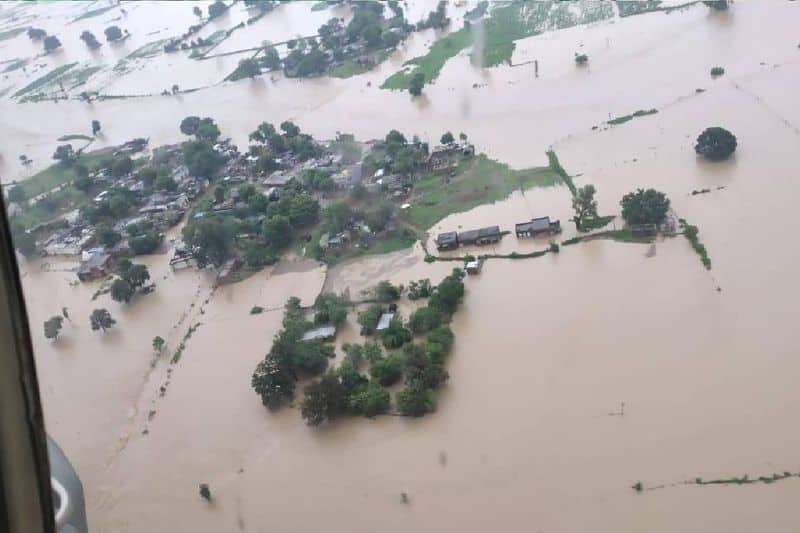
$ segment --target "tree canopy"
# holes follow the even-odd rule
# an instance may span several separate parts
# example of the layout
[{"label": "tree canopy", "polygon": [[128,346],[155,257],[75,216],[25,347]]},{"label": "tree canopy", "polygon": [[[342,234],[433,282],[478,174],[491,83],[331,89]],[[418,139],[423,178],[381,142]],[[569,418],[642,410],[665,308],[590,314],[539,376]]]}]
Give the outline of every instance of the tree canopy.
[{"label": "tree canopy", "polygon": [[424,86],[425,82],[425,76],[423,72],[417,70],[413,75],[409,83],[409,93],[413,96],[418,96],[422,94],[422,90]]},{"label": "tree canopy", "polygon": [[43,43],[46,54],[47,53],[51,52],[61,47],[61,41],[55,36],[52,35],[44,37]]},{"label": "tree canopy", "polygon": [[199,267],[202,268],[209,264],[219,267],[230,257],[235,229],[230,219],[216,218],[204,219],[194,220],[185,226],[182,231],[184,241],[193,251]]},{"label": "tree canopy", "polygon": [[623,219],[629,224],[658,224],[664,221],[669,210],[670,206],[670,202],[664,193],[651,189],[638,189],[637,191],[626,194],[621,201]]},{"label": "tree canopy", "polygon": [[91,329],[96,331],[102,329],[104,332],[114,326],[116,322],[112,317],[108,310],[102,308],[93,310],[90,316]]},{"label": "tree canopy", "polygon": [[47,339],[56,339],[58,336],[62,327],[64,316],[57,315],[52,317],[44,322],[44,334]]},{"label": "tree canopy", "polygon": [[108,26],[104,31],[107,41],[112,42],[120,40],[122,38],[123,34],[122,30],[116,25]]},{"label": "tree canopy", "polygon": [[588,184],[579,188],[573,197],[572,201],[572,205],[575,215],[574,220],[578,229],[581,229],[582,222],[587,218],[592,217],[597,217],[597,202],[594,197],[596,192],[595,188],[592,184]]},{"label": "tree canopy", "polygon": [[712,127],[705,129],[699,136],[695,148],[696,153],[712,161],[720,161],[726,159],[735,152],[737,145],[737,139],[731,132],[721,127]]}]

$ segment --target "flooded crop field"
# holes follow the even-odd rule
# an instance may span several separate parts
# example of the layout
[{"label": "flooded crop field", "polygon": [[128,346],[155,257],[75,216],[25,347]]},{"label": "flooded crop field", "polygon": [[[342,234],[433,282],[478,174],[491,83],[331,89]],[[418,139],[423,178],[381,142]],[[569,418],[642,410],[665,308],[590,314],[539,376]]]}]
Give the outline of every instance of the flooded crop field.
[{"label": "flooded crop field", "polygon": [[[448,2],[449,28],[414,31],[382,62],[354,77],[287,78],[280,70],[236,81],[224,81],[244,57],[235,51],[312,35],[331,17],[352,18],[352,6],[294,2],[277,6],[247,25],[254,12],[239,1],[193,36],[207,38],[245,23],[198,60],[189,49],[166,54],[162,43],[187,30],[211,4],[206,2],[10,2],[0,7],[0,181],[7,186],[48,167],[61,135],[90,134],[92,119],[103,124],[90,149],[114,146],[141,136],[153,147],[187,141],[178,124],[189,115],[211,117],[244,152],[258,123],[290,120],[316,139],[333,139],[343,131],[360,141],[382,139],[392,129],[435,146],[444,132],[467,134],[477,153],[511,167],[486,166],[476,186],[459,190],[467,209],[444,209],[420,191],[398,202],[397,224],[412,226],[420,239],[407,249],[326,263],[294,251],[238,282],[217,287],[213,268],[172,270],[167,252],[139,256],[158,289],[122,304],[103,291],[108,281],[76,282],[77,259],[20,258],[47,429],[71,459],[83,481],[92,532],[172,531],[177,523],[192,531],[458,531],[506,530],[563,532],[794,531],[799,515],[793,500],[800,495],[797,418],[800,333],[795,329],[800,248],[793,244],[800,120],[796,97],[800,76],[800,2],[739,0],[720,12],[701,3],[651,2],[655,11],[631,15],[622,2],[579,2],[550,7],[533,26],[516,16],[514,44],[491,41],[493,9],[544,9],[555,2],[491,4],[482,21],[471,23],[468,41],[447,58],[419,96],[380,87],[398,73],[425,67],[407,61],[436,54],[436,42],[464,29],[465,17],[479,2]],[[421,418],[403,416],[347,417],[309,428],[300,416],[302,381],[293,403],[273,413],[251,389],[251,376],[282,327],[283,305],[293,295],[306,307],[323,291],[358,295],[384,279],[400,285],[427,277],[436,285],[462,263],[437,258],[486,254],[480,274],[464,277],[464,298],[450,324],[456,340],[447,361],[448,382],[438,389],[435,411]],[[696,226],[712,267],[708,270],[682,234],[624,243],[621,197],[640,188],[663,191],[676,217]],[[594,184],[599,213],[613,234],[564,245],[583,234],[576,229],[569,180],[577,187]],[[695,154],[695,139],[711,125],[734,131],[739,146],[725,161],[706,161]],[[506,233],[494,244],[437,252],[436,235],[497,225]],[[545,216],[561,221],[561,234],[533,239],[517,238],[514,224]],[[344,343],[362,342],[356,316],[353,308],[336,337],[332,368],[342,364]],[[41,335],[41,324],[64,306],[71,315],[56,342]],[[63,49],[47,54],[25,34],[31,26],[59,36]],[[106,333],[91,330],[87,318],[96,307],[108,308],[118,324]],[[526,171],[535,176],[492,204],[478,200]],[[504,60],[482,68],[471,59],[476,46],[489,43]],[[413,24],[437,7],[434,1],[400,2]],[[130,32],[120,43],[106,43],[102,33],[112,23]],[[167,250],[191,221],[189,214],[163,241]],[[85,29],[104,43],[93,52],[78,38]],[[568,181],[549,164],[547,150],[556,154]],[[201,482],[212,489],[210,503],[197,495]],[[120,98],[80,99],[83,90]],[[150,344],[156,334],[167,344],[159,355]],[[403,296],[398,307],[407,316],[415,306]],[[710,77],[713,66],[724,66],[724,76]],[[489,39],[476,44],[482,24]],[[537,257],[511,257],[551,250]]]}]

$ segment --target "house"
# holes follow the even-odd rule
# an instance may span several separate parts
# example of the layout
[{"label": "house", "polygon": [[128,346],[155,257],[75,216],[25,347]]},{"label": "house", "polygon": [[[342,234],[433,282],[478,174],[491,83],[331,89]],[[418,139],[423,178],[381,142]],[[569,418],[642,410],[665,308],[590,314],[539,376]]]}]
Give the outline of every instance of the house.
[{"label": "house", "polygon": [[437,236],[436,241],[437,249],[441,251],[446,250],[450,250],[458,248],[459,244],[458,236],[457,232],[445,232],[447,233],[442,233]]},{"label": "house", "polygon": [[336,329],[335,326],[330,325],[328,326],[322,326],[308,331],[304,333],[301,340],[305,341],[316,340],[330,340],[334,338],[336,333]]},{"label": "house", "polygon": [[549,216],[532,219],[530,222],[519,223],[515,225],[515,233],[518,238],[531,237],[536,237],[544,234],[549,235],[553,235],[561,232],[560,220],[551,221]]},{"label": "house", "polygon": [[380,317],[375,331],[378,332],[384,331],[389,328],[390,323],[394,317],[394,313],[383,313]]},{"label": "house", "polygon": [[473,244],[484,245],[498,242],[502,237],[499,226],[491,226],[474,230],[470,230],[458,233],[458,240],[459,244],[468,245]]},{"label": "house", "polygon": [[87,260],[81,262],[77,274],[80,281],[84,282],[94,280],[109,274],[113,267],[113,260],[111,255],[103,252],[93,252]]},{"label": "house", "polygon": [[270,187],[281,187],[287,185],[290,181],[294,179],[294,175],[290,173],[282,171],[276,171],[266,178],[262,182],[265,186]]}]

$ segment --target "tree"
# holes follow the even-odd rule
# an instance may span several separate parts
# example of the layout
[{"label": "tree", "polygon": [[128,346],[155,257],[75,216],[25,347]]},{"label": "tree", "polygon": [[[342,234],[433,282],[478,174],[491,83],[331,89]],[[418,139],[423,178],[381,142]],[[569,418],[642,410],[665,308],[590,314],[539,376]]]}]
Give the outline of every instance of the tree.
[{"label": "tree", "polygon": [[349,205],[345,202],[336,202],[325,208],[322,212],[322,219],[326,231],[335,234],[344,230],[353,220],[354,214]]},{"label": "tree", "polygon": [[55,340],[58,336],[62,327],[64,317],[57,315],[52,317],[44,322],[44,334],[47,339],[51,339]]},{"label": "tree", "polygon": [[66,164],[70,163],[76,159],[75,153],[71,144],[66,144],[57,146],[52,158]]},{"label": "tree", "polygon": [[316,299],[314,305],[315,314],[314,321],[317,324],[332,324],[337,326],[345,321],[347,314],[347,306],[349,303],[345,296],[339,296],[333,293],[321,293]]},{"label": "tree", "polygon": [[370,210],[365,213],[364,220],[371,230],[377,232],[381,231],[386,228],[394,213],[394,205],[387,201],[381,201],[376,208]]},{"label": "tree", "polygon": [[305,395],[301,407],[301,415],[307,421],[308,425],[315,426],[334,418],[345,410],[347,406],[347,396],[344,389],[335,372],[329,371],[320,380],[309,385],[305,389]]},{"label": "tree", "polygon": [[202,118],[196,132],[196,136],[198,140],[215,141],[217,140],[221,133],[218,127],[211,118]]},{"label": "tree", "polygon": [[59,39],[55,36],[50,36],[44,37],[44,48],[46,53],[49,53],[61,47],[61,43]]},{"label": "tree", "polygon": [[255,391],[261,398],[263,405],[271,409],[277,409],[283,402],[291,399],[294,395],[295,381],[286,363],[277,358],[273,354],[269,354],[265,359],[258,363],[251,380],[251,385]]},{"label": "tree", "polygon": [[188,135],[195,135],[200,125],[200,117],[196,116],[187,116],[181,121],[180,126],[180,130],[183,134]]},{"label": "tree", "polygon": [[597,202],[594,198],[596,191],[595,187],[591,183],[579,188],[572,200],[572,205],[575,215],[574,220],[578,229],[580,230],[582,223],[586,218],[593,217],[597,217]]},{"label": "tree", "polygon": [[27,195],[25,192],[24,188],[19,185],[16,185],[8,190],[8,201],[16,203],[21,203],[27,200]]},{"label": "tree", "polygon": [[350,407],[353,412],[371,418],[377,415],[386,413],[389,409],[390,405],[390,393],[376,383],[371,382],[366,387],[350,396]]},{"label": "tree", "polygon": [[228,8],[225,3],[220,0],[218,0],[208,6],[208,15],[210,19],[216,18],[224,13]]},{"label": "tree", "polygon": [[114,301],[128,303],[135,292],[135,290],[130,283],[123,279],[117,279],[112,283],[111,290],[111,296]]},{"label": "tree", "polygon": [[107,225],[102,225],[97,228],[96,235],[97,241],[106,248],[113,248],[123,238],[120,234]]},{"label": "tree", "polygon": [[623,219],[629,224],[659,224],[665,219],[671,203],[664,193],[651,189],[644,190],[639,188],[637,191],[626,194],[621,201]]},{"label": "tree", "polygon": [[124,264],[121,260],[118,270],[118,272],[121,278],[125,281],[135,290],[143,286],[150,278],[149,272],[146,266],[141,264],[133,264],[128,261]]},{"label": "tree", "polygon": [[93,33],[87,30],[86,30],[81,33],[80,38],[87,46],[89,48],[93,50],[98,48],[102,46]]},{"label": "tree", "polygon": [[210,178],[217,172],[224,162],[222,157],[213,148],[207,141],[190,141],[183,144],[184,161],[190,173],[190,174],[201,177]]},{"label": "tree", "polygon": [[580,66],[582,66],[589,62],[587,61],[589,60],[588,55],[575,53],[575,63]]},{"label": "tree", "polygon": [[300,133],[300,128],[291,121],[285,121],[280,124],[280,128],[285,134],[287,138],[292,138],[297,137]]},{"label": "tree", "polygon": [[422,298],[426,298],[430,296],[432,292],[432,287],[429,279],[425,278],[417,281],[410,281],[408,289],[408,298],[413,301]]},{"label": "tree", "polygon": [[280,166],[273,157],[267,154],[262,154],[256,162],[256,168],[259,172],[264,173],[271,172],[279,169]]},{"label": "tree", "polygon": [[116,322],[111,316],[108,310],[102,308],[93,310],[90,316],[91,329],[95,331],[101,329],[105,332],[108,329],[114,326]]},{"label": "tree", "polygon": [[370,292],[377,301],[387,303],[398,300],[400,298],[402,290],[402,286],[394,286],[389,281],[383,280],[370,290]]},{"label": "tree", "polygon": [[182,231],[184,241],[193,251],[199,267],[202,268],[210,264],[218,267],[225,263],[231,253],[234,228],[229,221],[222,219],[200,219],[187,224]]},{"label": "tree", "polygon": [[433,391],[416,380],[407,384],[401,392],[397,394],[397,405],[400,411],[404,415],[417,417],[422,416],[435,408],[435,401]]},{"label": "tree", "polygon": [[274,46],[268,46],[264,51],[260,59],[261,65],[269,70],[276,70],[281,68],[281,62],[280,57],[277,51]]},{"label": "tree", "polygon": [[370,335],[374,333],[380,318],[383,312],[383,310],[381,306],[377,304],[372,304],[364,311],[359,313],[357,320],[358,324],[361,325],[361,335]]},{"label": "tree", "polygon": [[441,312],[437,309],[425,306],[417,309],[410,315],[408,325],[411,331],[415,334],[421,334],[432,330],[441,324],[443,317]]},{"label": "tree", "polygon": [[262,225],[262,235],[266,243],[275,250],[279,250],[288,245],[291,240],[291,235],[292,227],[288,216],[277,215],[272,217],[265,219]]},{"label": "tree", "polygon": [[199,6],[194,6],[193,9],[193,14],[198,17],[201,18],[202,18],[202,12]]},{"label": "tree", "polygon": [[113,176],[119,178],[125,176],[131,172],[133,168],[133,162],[131,158],[127,155],[123,155],[115,159],[112,166],[111,172]]},{"label": "tree", "polygon": [[155,352],[160,353],[161,353],[165,345],[165,341],[162,337],[158,336],[155,336],[152,341],[152,346]]},{"label": "tree", "polygon": [[735,152],[737,145],[737,139],[731,132],[721,127],[709,127],[702,132],[698,138],[695,147],[696,153],[712,161],[720,161],[726,159]]},{"label": "tree", "polygon": [[371,364],[370,369],[370,376],[383,386],[391,386],[398,382],[402,376],[403,360],[397,355],[393,354],[378,360]]},{"label": "tree", "polygon": [[388,349],[396,349],[401,347],[406,343],[411,341],[412,335],[410,331],[404,327],[402,319],[399,313],[395,313],[389,324],[387,329],[383,331],[382,340],[384,347]]},{"label": "tree", "polygon": [[435,308],[445,314],[452,314],[456,309],[460,301],[464,294],[464,285],[462,280],[463,272],[459,269],[454,269],[453,273],[442,281],[436,288],[429,300],[429,307]]},{"label": "tree", "polygon": [[22,224],[16,221],[12,220],[10,230],[12,237],[12,241],[16,249],[25,257],[29,257],[35,253],[36,249],[36,241],[34,236],[27,232]]},{"label": "tree", "polygon": [[215,203],[221,203],[224,201],[226,190],[222,185],[217,185],[214,190],[214,195]]},{"label": "tree", "polygon": [[115,25],[107,27],[104,31],[105,35],[108,42],[114,42],[119,40],[123,37],[123,33],[121,29]]},{"label": "tree", "polygon": [[442,136],[440,140],[441,144],[446,145],[448,145],[454,142],[454,137],[452,133],[448,131],[444,134]]},{"label": "tree", "polygon": [[464,132],[460,132],[462,133],[459,133],[459,138],[462,142],[466,142],[468,138],[466,134]]},{"label": "tree", "polygon": [[101,125],[99,121],[97,120],[92,120],[91,124],[92,132],[93,136],[96,136],[101,130]]},{"label": "tree", "polygon": [[246,58],[241,60],[240,60],[235,71],[231,74],[230,79],[234,81],[247,77],[252,78],[262,73],[257,59],[251,58]]},{"label": "tree", "polygon": [[32,27],[27,30],[27,36],[32,40],[36,41],[41,40],[47,36],[46,30],[41,29]]},{"label": "tree", "polygon": [[151,254],[157,249],[161,242],[161,236],[155,232],[148,232],[141,235],[133,236],[128,239],[128,244],[134,255],[140,255]]},{"label": "tree", "polygon": [[724,10],[728,9],[729,5],[728,0],[704,0],[703,3],[707,6],[713,9],[718,10]]},{"label": "tree", "polygon": [[417,96],[421,95],[423,87],[425,83],[425,76],[423,72],[417,70],[412,77],[409,83],[409,93],[413,96]]},{"label": "tree", "polygon": [[212,497],[208,484],[203,483],[199,485],[199,493],[201,497],[207,501],[211,501]]}]

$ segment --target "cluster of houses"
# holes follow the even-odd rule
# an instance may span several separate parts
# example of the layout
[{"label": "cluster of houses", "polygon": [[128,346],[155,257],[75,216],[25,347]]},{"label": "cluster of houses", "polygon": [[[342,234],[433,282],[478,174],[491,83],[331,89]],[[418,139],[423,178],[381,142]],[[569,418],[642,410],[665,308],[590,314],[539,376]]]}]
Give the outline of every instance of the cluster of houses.
[{"label": "cluster of houses", "polygon": [[[456,249],[460,246],[475,245],[488,245],[498,242],[506,232],[501,231],[498,225],[459,232],[447,232],[438,234],[435,241],[438,250],[443,251]],[[517,238],[535,238],[541,236],[551,236],[561,232],[560,220],[552,220],[548,216],[533,219],[529,221],[515,224],[515,234]]]}]

